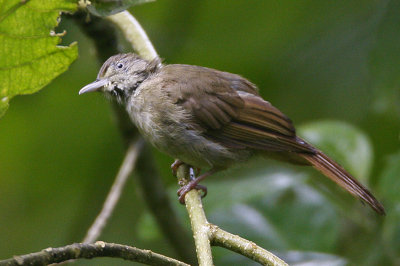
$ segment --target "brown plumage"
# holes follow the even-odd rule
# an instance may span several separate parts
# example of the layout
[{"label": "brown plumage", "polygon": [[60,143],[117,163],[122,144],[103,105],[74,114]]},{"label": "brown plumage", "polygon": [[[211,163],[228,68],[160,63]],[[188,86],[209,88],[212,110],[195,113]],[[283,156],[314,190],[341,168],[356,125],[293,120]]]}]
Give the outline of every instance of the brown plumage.
[{"label": "brown plumage", "polygon": [[99,73],[98,80],[82,89],[81,93],[100,89],[117,97],[119,101],[125,104],[132,119],[146,139],[162,151],[190,165],[201,168],[212,169],[179,190],[181,202],[189,190],[197,186],[200,181],[216,171],[223,170],[236,162],[245,161],[256,154],[267,155],[298,164],[311,165],[353,195],[367,203],[379,214],[385,214],[384,208],[367,189],[357,181],[339,165],[320,151],[297,136],[295,129],[290,119],[260,96],[255,85],[238,75],[198,66],[184,65],[162,65],[157,61],[148,62],[131,53],[112,57],[104,64]]}]

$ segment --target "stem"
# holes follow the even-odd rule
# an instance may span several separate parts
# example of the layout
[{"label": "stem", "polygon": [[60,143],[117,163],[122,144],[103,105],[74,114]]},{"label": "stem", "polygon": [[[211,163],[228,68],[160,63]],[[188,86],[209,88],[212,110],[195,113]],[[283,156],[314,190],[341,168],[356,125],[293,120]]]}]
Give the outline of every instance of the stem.
[{"label": "stem", "polygon": [[224,247],[228,249],[243,255],[263,265],[278,266],[289,265],[270,252],[258,246],[254,243],[248,240],[236,235],[232,234],[221,229],[217,226],[209,223],[209,229],[211,233],[211,237],[212,245]]},{"label": "stem", "polygon": [[112,213],[116,205],[120,198],[123,189],[128,178],[131,174],[135,166],[138,155],[142,149],[145,142],[141,138],[138,140],[130,144],[127,151],[122,164],[109,193],[104,203],[103,207],[101,211],[88,231],[82,243],[92,243],[98,238]]},{"label": "stem", "polygon": [[47,265],[53,263],[60,263],[69,260],[83,258],[90,259],[98,257],[110,257],[121,258],[126,260],[138,262],[150,265],[170,265],[189,266],[187,264],[154,252],[124,245],[108,243],[100,241],[93,244],[83,244],[79,243],[57,248],[48,248],[39,252],[18,256],[5,260],[0,261],[0,265]]},{"label": "stem", "polygon": [[[197,255],[199,266],[206,266],[213,265],[211,246],[208,234],[209,233],[208,224],[203,208],[200,194],[195,188],[186,194],[185,198],[185,202],[186,208],[188,212],[194,237]],[[188,175],[188,165],[183,165],[178,168],[177,176],[180,180],[185,179]],[[192,171],[194,170],[190,169]]]},{"label": "stem", "polygon": [[134,50],[144,59],[148,60],[152,60],[158,57],[157,53],[149,39],[146,33],[136,19],[127,11],[124,11],[107,17],[107,19],[114,23],[121,31],[126,39],[131,43]]}]

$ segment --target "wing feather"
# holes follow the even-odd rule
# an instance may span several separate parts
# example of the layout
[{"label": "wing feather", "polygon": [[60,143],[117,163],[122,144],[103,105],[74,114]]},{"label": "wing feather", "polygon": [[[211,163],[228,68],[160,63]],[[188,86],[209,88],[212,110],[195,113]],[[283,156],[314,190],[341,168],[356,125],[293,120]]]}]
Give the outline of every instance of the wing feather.
[{"label": "wing feather", "polygon": [[[237,75],[197,66],[179,65],[169,65],[162,68],[166,77],[170,72],[174,83],[178,83],[179,91],[168,91],[170,97],[179,105],[194,116],[192,128],[198,128],[199,121],[203,134],[226,146],[245,149],[250,148],[259,150],[291,152],[313,152],[312,147],[297,141],[293,124],[283,113],[259,96],[256,86],[247,80]],[[183,66],[185,75],[177,77],[171,74],[180,71]]]}]

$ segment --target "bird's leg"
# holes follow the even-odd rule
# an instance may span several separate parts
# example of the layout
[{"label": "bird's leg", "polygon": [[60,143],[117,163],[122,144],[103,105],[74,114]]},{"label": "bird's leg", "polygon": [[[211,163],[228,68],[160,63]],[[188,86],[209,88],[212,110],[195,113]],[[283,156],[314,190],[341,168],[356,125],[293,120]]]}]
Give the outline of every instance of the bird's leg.
[{"label": "bird's leg", "polygon": [[195,189],[201,189],[204,193],[201,197],[205,197],[207,193],[207,188],[204,186],[197,184],[202,180],[216,172],[216,170],[212,169],[196,178],[195,177],[193,172],[193,168],[191,168],[190,177],[191,175],[191,181],[185,185],[180,188],[177,192],[179,199],[180,203],[184,204],[185,202],[185,196],[190,190]]},{"label": "bird's leg", "polygon": [[201,170],[201,168],[193,167],[190,166],[191,171],[190,172],[190,178],[191,180],[196,178],[196,176],[198,176],[200,174]]},{"label": "bird's leg", "polygon": [[177,158],[171,166],[172,172],[175,177],[177,176],[177,171],[179,167],[183,164],[185,163],[180,160],[178,159]]},{"label": "bird's leg", "polygon": [[[200,173],[201,169],[196,167],[196,168],[189,166],[189,177],[191,181],[195,180],[196,178]],[[207,187],[199,184],[197,184],[194,188],[198,190],[202,190],[203,192],[202,196],[200,197],[204,198],[207,194]]]}]

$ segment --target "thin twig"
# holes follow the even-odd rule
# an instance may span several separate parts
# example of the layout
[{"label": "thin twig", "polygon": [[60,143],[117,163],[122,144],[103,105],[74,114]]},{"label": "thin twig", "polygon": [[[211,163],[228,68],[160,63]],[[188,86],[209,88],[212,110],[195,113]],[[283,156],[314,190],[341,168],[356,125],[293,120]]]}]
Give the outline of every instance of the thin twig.
[{"label": "thin twig", "polygon": [[103,207],[101,211],[88,231],[82,243],[92,243],[97,240],[113,211],[121,195],[123,189],[128,178],[131,174],[134,168],[136,161],[144,143],[143,139],[139,138],[137,141],[130,144],[118,173],[109,193],[104,203]]},{"label": "thin twig", "polygon": [[84,258],[86,259],[90,259],[98,257],[108,257],[121,258],[125,260],[133,261],[151,265],[172,265],[187,266],[189,265],[179,261],[151,251],[149,250],[144,250],[129,246],[99,241],[93,244],[87,244],[77,243],[57,248],[48,248],[39,252],[18,256],[5,260],[0,261],[0,265],[45,265],[63,262],[68,260]]},{"label": "thin twig", "polygon": [[157,53],[149,39],[146,33],[136,19],[127,11],[123,11],[114,15],[109,16],[106,18],[119,27],[125,38],[131,43],[134,50],[144,59],[148,60],[152,60],[158,57]]},{"label": "thin twig", "polygon": [[176,214],[176,210],[172,208],[171,201],[165,186],[160,178],[154,178],[159,175],[159,174],[153,160],[148,159],[152,159],[150,147],[146,146],[144,148],[139,156],[136,168],[135,178],[137,178],[139,184],[142,188],[144,201],[145,201],[150,211],[153,215],[159,227],[171,245],[179,256],[180,259],[190,264],[196,264],[196,259],[195,246],[188,227],[183,225],[181,221]]},{"label": "thin twig", "polygon": [[236,235],[232,234],[221,229],[217,226],[209,223],[209,229],[211,233],[210,238],[213,246],[217,246],[224,247],[228,249],[243,255],[263,265],[274,266],[283,266],[288,264],[270,252],[260,247],[253,242]]},{"label": "thin twig", "polygon": [[[196,250],[199,266],[208,266],[213,265],[213,261],[212,257],[211,246],[208,234],[209,233],[208,222],[205,215],[202,204],[201,197],[196,189],[193,189],[186,194],[185,198],[185,202],[186,208],[188,212],[191,223],[192,230],[196,248]],[[187,180],[184,178],[188,176],[188,165],[183,165],[178,168],[177,177],[182,181]],[[190,168],[191,172],[194,169]]]}]

